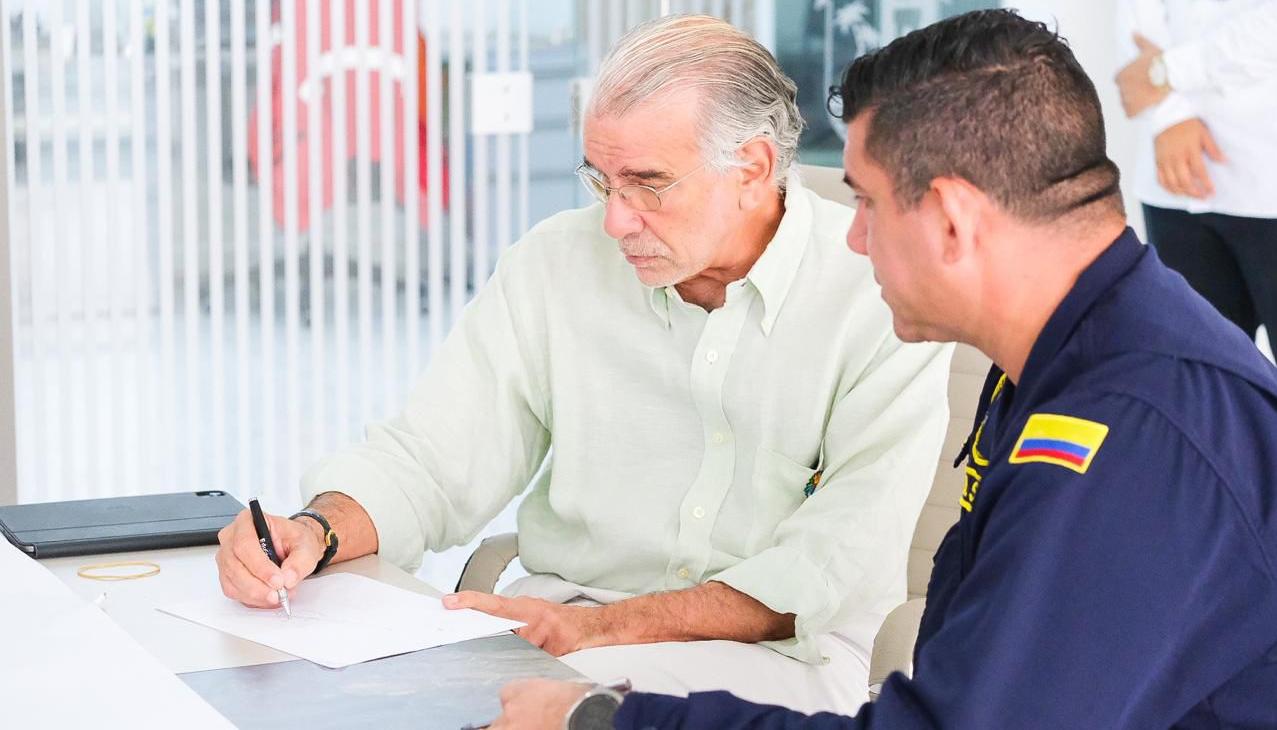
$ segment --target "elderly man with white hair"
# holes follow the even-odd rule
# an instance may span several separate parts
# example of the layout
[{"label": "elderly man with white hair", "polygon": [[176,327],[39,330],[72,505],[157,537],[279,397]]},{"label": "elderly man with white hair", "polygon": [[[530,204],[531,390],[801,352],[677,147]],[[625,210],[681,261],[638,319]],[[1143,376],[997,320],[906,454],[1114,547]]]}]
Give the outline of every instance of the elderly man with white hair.
[{"label": "elderly man with white hair", "polygon": [[411,570],[426,552],[463,544],[531,484],[518,512],[520,559],[530,573],[498,596],[466,592],[445,597],[445,603],[527,622],[520,634],[595,680],[628,675],[639,689],[676,693],[714,689],[807,710],[854,710],[865,699],[868,650],[881,617],[904,597],[908,547],[946,428],[947,347],[899,342],[866,262],[847,252],[842,241],[853,211],[806,191],[792,168],[801,126],[793,84],[763,47],[725,22],[684,15],[646,23],[621,39],[603,64],[585,114],[584,159],[577,172],[599,203],[545,219],[503,255],[494,275],[463,314],[396,419],[370,429],[365,442],[322,460],[303,479],[310,508],[288,520],[270,519],[282,568],[265,559],[247,514],[222,531],[218,562],[224,593],[251,606],[273,606],[278,594],[329,563],[376,552]]}]

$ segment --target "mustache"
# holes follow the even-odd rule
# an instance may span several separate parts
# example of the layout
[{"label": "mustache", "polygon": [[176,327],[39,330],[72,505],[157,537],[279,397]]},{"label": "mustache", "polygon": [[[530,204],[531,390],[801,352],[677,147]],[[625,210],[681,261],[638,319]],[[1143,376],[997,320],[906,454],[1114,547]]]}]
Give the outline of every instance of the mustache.
[{"label": "mustache", "polygon": [[618,247],[622,254],[626,256],[641,257],[658,257],[666,254],[667,249],[662,242],[658,240],[654,241],[633,240],[625,239],[618,242]]}]

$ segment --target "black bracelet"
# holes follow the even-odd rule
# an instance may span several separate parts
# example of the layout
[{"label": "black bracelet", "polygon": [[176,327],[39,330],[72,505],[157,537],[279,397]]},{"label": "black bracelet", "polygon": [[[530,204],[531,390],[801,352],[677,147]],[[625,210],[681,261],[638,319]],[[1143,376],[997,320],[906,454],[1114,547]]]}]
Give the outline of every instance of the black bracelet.
[{"label": "black bracelet", "polygon": [[300,517],[307,517],[314,520],[321,526],[324,536],[325,551],[311,574],[316,574],[329,564],[337,552],[338,548],[338,538],[326,518],[316,511],[309,509],[304,509],[292,515],[289,519],[294,520]]}]

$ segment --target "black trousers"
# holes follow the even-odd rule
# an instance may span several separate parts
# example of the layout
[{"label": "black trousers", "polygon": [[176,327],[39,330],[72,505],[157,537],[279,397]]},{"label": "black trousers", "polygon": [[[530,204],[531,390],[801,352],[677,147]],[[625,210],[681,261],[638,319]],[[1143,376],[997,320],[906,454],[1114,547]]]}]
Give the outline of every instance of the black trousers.
[{"label": "black trousers", "polygon": [[1185,277],[1191,286],[1218,309],[1225,317],[1240,327],[1253,339],[1260,324],[1265,325],[1270,346],[1277,353],[1277,219],[1251,218],[1211,213],[1197,214],[1143,205],[1148,241],[1155,247],[1162,261]]}]

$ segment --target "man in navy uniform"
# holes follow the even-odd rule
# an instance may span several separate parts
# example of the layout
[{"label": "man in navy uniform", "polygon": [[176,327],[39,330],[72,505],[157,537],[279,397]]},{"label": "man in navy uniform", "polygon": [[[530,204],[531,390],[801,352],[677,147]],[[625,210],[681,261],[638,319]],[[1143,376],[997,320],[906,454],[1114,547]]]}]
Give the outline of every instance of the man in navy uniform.
[{"label": "man in navy uniform", "polygon": [[1277,726],[1277,372],[1241,332],[1221,317],[1126,227],[1116,167],[1106,156],[1103,119],[1095,90],[1062,38],[1008,11],[980,11],[920,29],[851,64],[833,98],[850,127],[843,163],[859,206],[847,243],[871,260],[902,340],[967,341],[996,362],[985,386],[976,428],[963,451],[967,480],[960,519],[938,550],[915,654],[914,677],[890,676],[879,699],[852,718],[751,704],[720,691],[679,698],[539,681],[507,686],[499,726],[630,728],[815,728],[888,727],[1040,728]]}]

